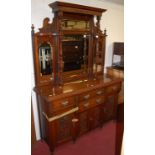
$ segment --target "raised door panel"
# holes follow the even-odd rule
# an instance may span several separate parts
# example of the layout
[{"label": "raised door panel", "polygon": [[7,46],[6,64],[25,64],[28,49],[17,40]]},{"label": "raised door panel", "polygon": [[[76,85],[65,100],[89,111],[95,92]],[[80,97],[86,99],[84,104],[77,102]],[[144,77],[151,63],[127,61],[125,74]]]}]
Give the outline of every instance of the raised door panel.
[{"label": "raised door panel", "polygon": [[82,134],[88,131],[89,129],[88,115],[88,111],[84,111],[84,112],[79,113],[79,134]]},{"label": "raised door panel", "polygon": [[93,129],[99,126],[100,126],[101,122],[101,108],[102,107],[98,106],[94,108],[89,111],[89,121],[90,127],[89,125],[90,129]]},{"label": "raised door panel", "polygon": [[73,114],[69,114],[71,115],[67,115],[61,118],[56,121],[56,143],[59,144],[68,140],[72,138],[72,124]]},{"label": "raised door panel", "polygon": [[104,108],[104,121],[107,121],[111,119],[115,119],[116,115],[117,102],[118,96],[119,95],[113,94],[108,96],[107,96]]}]

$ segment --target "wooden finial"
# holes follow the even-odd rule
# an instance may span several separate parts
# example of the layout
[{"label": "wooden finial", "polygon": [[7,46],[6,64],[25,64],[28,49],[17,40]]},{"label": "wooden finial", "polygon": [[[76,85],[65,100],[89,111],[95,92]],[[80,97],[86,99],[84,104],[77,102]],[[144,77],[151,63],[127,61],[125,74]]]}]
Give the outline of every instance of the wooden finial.
[{"label": "wooden finial", "polygon": [[45,19],[44,17],[43,23],[43,27],[45,27],[49,25],[49,22],[50,20],[47,16]]},{"label": "wooden finial", "polygon": [[31,33],[33,36],[34,32],[34,28],[35,28],[33,24],[32,23],[31,29]]},{"label": "wooden finial", "polygon": [[34,30],[34,25],[32,23],[31,29]]}]

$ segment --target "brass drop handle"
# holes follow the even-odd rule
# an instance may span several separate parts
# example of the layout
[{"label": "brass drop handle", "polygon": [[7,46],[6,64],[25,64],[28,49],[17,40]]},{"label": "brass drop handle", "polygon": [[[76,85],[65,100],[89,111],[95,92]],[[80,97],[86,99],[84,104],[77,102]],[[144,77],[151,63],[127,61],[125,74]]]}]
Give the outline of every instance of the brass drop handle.
[{"label": "brass drop handle", "polygon": [[78,49],[78,46],[75,46],[75,49]]},{"label": "brass drop handle", "polygon": [[88,95],[86,95],[85,94],[84,99],[89,99],[90,97],[89,93]]},{"label": "brass drop handle", "polygon": [[88,102],[84,104],[84,107],[88,107],[89,106],[89,102]]},{"label": "brass drop handle", "polygon": [[64,106],[67,106],[69,102],[68,101],[64,101],[60,103]]},{"label": "brass drop handle", "polygon": [[53,80],[53,77],[50,77],[50,80]]},{"label": "brass drop handle", "polygon": [[101,90],[96,92],[97,95],[100,95],[104,92]]},{"label": "brass drop handle", "polygon": [[77,118],[73,118],[72,121],[74,123],[78,122],[80,120]]},{"label": "brass drop handle", "polygon": [[96,98],[96,102],[99,104],[100,104],[102,100],[101,99],[101,98],[97,99]]}]

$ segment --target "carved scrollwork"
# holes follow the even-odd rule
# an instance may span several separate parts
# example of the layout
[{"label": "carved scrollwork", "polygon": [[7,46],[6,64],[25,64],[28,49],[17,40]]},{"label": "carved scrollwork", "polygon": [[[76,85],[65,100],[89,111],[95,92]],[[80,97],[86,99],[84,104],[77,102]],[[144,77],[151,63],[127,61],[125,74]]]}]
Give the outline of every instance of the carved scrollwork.
[{"label": "carved scrollwork", "polygon": [[43,27],[38,29],[40,30],[39,31],[42,33],[47,33],[52,32],[52,30],[53,24],[48,22],[51,20],[47,17],[45,19],[44,17],[43,23]]}]

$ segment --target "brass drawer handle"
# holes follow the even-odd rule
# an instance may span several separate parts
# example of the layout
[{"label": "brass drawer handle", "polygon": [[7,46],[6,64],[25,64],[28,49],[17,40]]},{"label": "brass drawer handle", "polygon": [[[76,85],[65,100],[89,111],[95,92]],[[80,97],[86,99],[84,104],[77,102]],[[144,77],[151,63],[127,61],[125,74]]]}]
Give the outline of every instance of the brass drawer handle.
[{"label": "brass drawer handle", "polygon": [[64,106],[67,106],[69,102],[68,101],[64,101],[60,103]]},{"label": "brass drawer handle", "polygon": [[100,104],[102,100],[101,98],[97,99],[96,98],[96,103]]},{"label": "brass drawer handle", "polygon": [[88,102],[84,104],[84,107],[88,107],[89,106],[89,102]]},{"label": "brass drawer handle", "polygon": [[117,86],[113,86],[115,87],[112,87],[113,91],[116,91],[117,90]]},{"label": "brass drawer handle", "polygon": [[100,95],[104,92],[101,90],[96,92],[97,95]]},{"label": "brass drawer handle", "polygon": [[90,97],[89,93],[88,95],[86,95],[85,94],[84,99],[89,99]]}]

